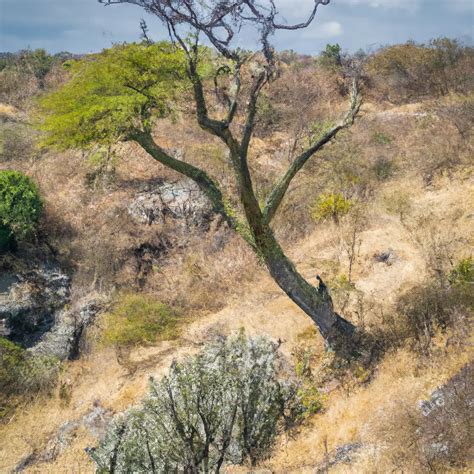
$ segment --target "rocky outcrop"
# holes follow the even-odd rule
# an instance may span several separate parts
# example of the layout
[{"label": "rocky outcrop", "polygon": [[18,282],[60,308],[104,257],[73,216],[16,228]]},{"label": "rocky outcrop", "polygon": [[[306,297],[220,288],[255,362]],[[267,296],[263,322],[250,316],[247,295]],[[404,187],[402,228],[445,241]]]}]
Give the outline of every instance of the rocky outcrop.
[{"label": "rocky outcrop", "polygon": [[31,452],[22,458],[15,467],[12,472],[18,474],[35,465],[52,462],[56,459],[67,449],[77,436],[79,430],[83,429],[96,439],[101,439],[105,433],[106,428],[114,415],[110,410],[104,409],[98,401],[92,410],[81,418],[73,421],[68,421],[62,424],[57,433],[50,438],[43,449]]},{"label": "rocky outcrop", "polygon": [[316,473],[319,474],[327,473],[329,469],[339,464],[350,464],[353,460],[354,456],[364,447],[361,442],[355,442],[342,445],[331,451],[326,454],[325,460],[320,463],[316,466]]},{"label": "rocky outcrop", "polygon": [[37,343],[41,336],[51,328],[55,321],[55,313],[67,303],[69,298],[70,280],[61,270],[58,265],[51,263],[46,263],[23,271],[1,271],[0,276],[0,327],[1,335],[6,336],[25,347],[30,347]]},{"label": "rocky outcrop", "polygon": [[77,358],[83,334],[88,325],[92,322],[104,303],[98,296],[86,297],[70,306],[70,279],[53,259],[36,255],[29,259],[25,256],[11,258],[0,266],[0,334],[28,349],[33,355],[52,356],[61,360]]},{"label": "rocky outcrop", "polygon": [[55,314],[55,318],[54,324],[49,331],[45,333],[37,344],[29,350],[35,355],[44,355],[56,357],[61,360],[78,358],[80,352],[82,337],[86,329],[94,320],[96,316],[104,304],[103,300],[96,298],[83,300],[78,302],[71,308],[66,307]]},{"label": "rocky outcrop", "polygon": [[474,451],[472,441],[472,428],[474,408],[474,392],[473,388],[474,376],[474,361],[465,366],[452,378],[444,385],[436,389],[428,400],[420,401],[418,405],[421,415],[418,423],[417,434],[425,461],[429,465],[439,462],[456,467],[466,467],[465,459],[474,460]]},{"label": "rocky outcrop", "polygon": [[164,222],[167,216],[181,221],[187,225],[200,226],[208,224],[212,217],[213,211],[211,202],[194,182],[188,179],[184,179],[173,183],[169,182],[159,182],[138,193],[128,208],[130,215],[138,222],[150,225]]}]

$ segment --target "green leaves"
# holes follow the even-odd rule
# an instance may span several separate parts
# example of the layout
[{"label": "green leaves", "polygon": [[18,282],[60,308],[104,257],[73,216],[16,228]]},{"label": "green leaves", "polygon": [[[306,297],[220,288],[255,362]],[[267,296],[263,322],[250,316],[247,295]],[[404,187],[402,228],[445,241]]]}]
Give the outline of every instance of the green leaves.
[{"label": "green leaves", "polygon": [[94,144],[109,145],[125,139],[136,130],[149,129],[153,119],[165,117],[171,113],[172,105],[189,84],[186,74],[186,65],[184,52],[168,42],[149,44],[129,44],[117,45],[96,55],[85,57],[78,61],[71,61],[66,64],[71,73],[71,80],[60,89],[46,96],[39,101],[39,114],[42,118],[38,127],[45,132],[43,145],[61,149],[74,148],[87,148]]},{"label": "green leaves", "polygon": [[12,234],[19,238],[23,238],[34,229],[41,215],[43,206],[36,186],[28,177],[19,172],[6,170],[7,171],[0,171],[0,228],[9,229]]}]

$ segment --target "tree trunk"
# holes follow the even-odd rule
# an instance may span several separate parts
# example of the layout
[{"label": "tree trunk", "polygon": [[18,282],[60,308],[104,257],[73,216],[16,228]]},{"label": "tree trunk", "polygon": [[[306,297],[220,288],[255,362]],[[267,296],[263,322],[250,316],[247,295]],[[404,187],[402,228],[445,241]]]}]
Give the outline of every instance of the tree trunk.
[{"label": "tree trunk", "polygon": [[354,355],[355,349],[355,335],[356,329],[354,325],[339,315],[334,311],[332,299],[327,291],[323,291],[310,284],[298,272],[293,264],[286,256],[275,238],[271,229],[257,214],[250,215],[247,208],[247,218],[253,232],[256,246],[267,267],[272,278],[291,300],[299,306],[313,321],[317,326],[327,346],[339,354],[346,356]]},{"label": "tree trunk", "polygon": [[339,353],[348,353],[353,351],[353,345],[351,341],[355,331],[355,327],[348,321],[343,318],[334,311],[332,300],[329,294],[321,294],[318,289],[306,281],[298,272],[290,260],[285,256],[283,252],[262,252],[267,267],[273,279],[292,301],[298,305],[313,321],[317,326],[327,345],[332,349]]}]

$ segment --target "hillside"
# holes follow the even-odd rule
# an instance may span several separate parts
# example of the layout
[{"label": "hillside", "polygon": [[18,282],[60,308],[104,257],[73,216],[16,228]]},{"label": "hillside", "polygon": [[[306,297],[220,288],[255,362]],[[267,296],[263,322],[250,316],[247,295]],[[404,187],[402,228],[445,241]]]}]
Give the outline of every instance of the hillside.
[{"label": "hillside", "polygon": [[[54,302],[54,316],[46,331],[35,325],[28,337],[42,340],[69,316],[81,314],[80,327],[53,384],[29,396],[15,394],[0,426],[0,472],[94,472],[94,466],[84,449],[96,445],[111,417],[140,402],[147,390],[149,376],[163,376],[173,361],[198,352],[208,341],[244,330],[247,336],[265,335],[280,343],[279,349],[292,366],[301,367],[304,386],[314,388],[319,406],[296,426],[280,435],[271,456],[256,468],[227,467],[225,472],[307,473],[312,472],[467,472],[474,467],[469,432],[472,427],[472,339],[473,133],[473,84],[452,82],[446,95],[392,78],[389,91],[382,72],[370,71],[363,90],[364,102],[353,126],[342,132],[308,162],[292,184],[273,225],[276,236],[302,275],[313,284],[318,273],[330,289],[336,311],[379,340],[379,360],[341,364],[325,347],[311,320],[280,290],[245,241],[210,210],[203,196],[179,176],[151,159],[133,143],[120,143],[107,158],[74,151],[37,150],[32,122],[34,98],[45,93],[30,76],[23,84],[24,97],[4,87],[0,106],[2,145],[0,168],[24,172],[37,183],[46,208],[36,236],[0,256],[0,296],[0,305],[20,304],[22,295],[10,292],[9,278],[20,275],[21,284],[40,285],[40,293],[51,287],[28,275],[40,271],[46,263],[68,278],[65,301]],[[322,127],[325,120],[336,120],[347,110],[347,88],[340,71],[326,67],[313,58],[283,58],[282,75],[266,91],[249,159],[259,198],[264,198],[272,183],[283,174],[308,133],[308,124]],[[196,165],[202,165],[229,190],[236,188],[229,175],[230,164],[223,145],[198,128],[191,113],[183,108],[174,118],[162,120],[153,132],[162,147]],[[179,328],[124,348],[105,339],[117,302],[135,295],[151,296],[176,312]],[[321,215],[321,198],[342,194],[351,206],[339,215]],[[48,90],[55,90],[65,79],[58,65],[45,78]],[[443,402],[425,413],[420,402],[429,400],[438,388],[444,395]],[[472,73],[472,50],[458,69]],[[28,346],[17,329],[5,335]],[[59,350],[53,337],[39,350]],[[84,308],[95,308],[86,324]],[[456,280],[466,267],[467,280]]]}]

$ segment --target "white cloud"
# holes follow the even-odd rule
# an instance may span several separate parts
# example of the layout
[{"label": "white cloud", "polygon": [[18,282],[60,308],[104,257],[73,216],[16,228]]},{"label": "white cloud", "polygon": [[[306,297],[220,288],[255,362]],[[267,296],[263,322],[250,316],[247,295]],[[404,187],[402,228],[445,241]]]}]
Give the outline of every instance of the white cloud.
[{"label": "white cloud", "polygon": [[343,31],[342,25],[336,21],[330,21],[326,22],[315,22],[309,29],[305,30],[301,33],[301,37],[310,39],[327,39],[342,35]]},{"label": "white cloud", "polygon": [[418,9],[422,3],[422,0],[333,0],[332,4],[333,3],[343,3],[353,5],[364,5],[376,8],[380,7],[387,8],[404,9],[414,11]]},{"label": "white cloud", "polygon": [[336,21],[328,21],[330,22],[325,22],[320,25],[317,24],[315,25],[320,35],[320,37],[324,37],[324,38],[328,37],[333,37],[341,35],[343,31],[340,23]]}]

